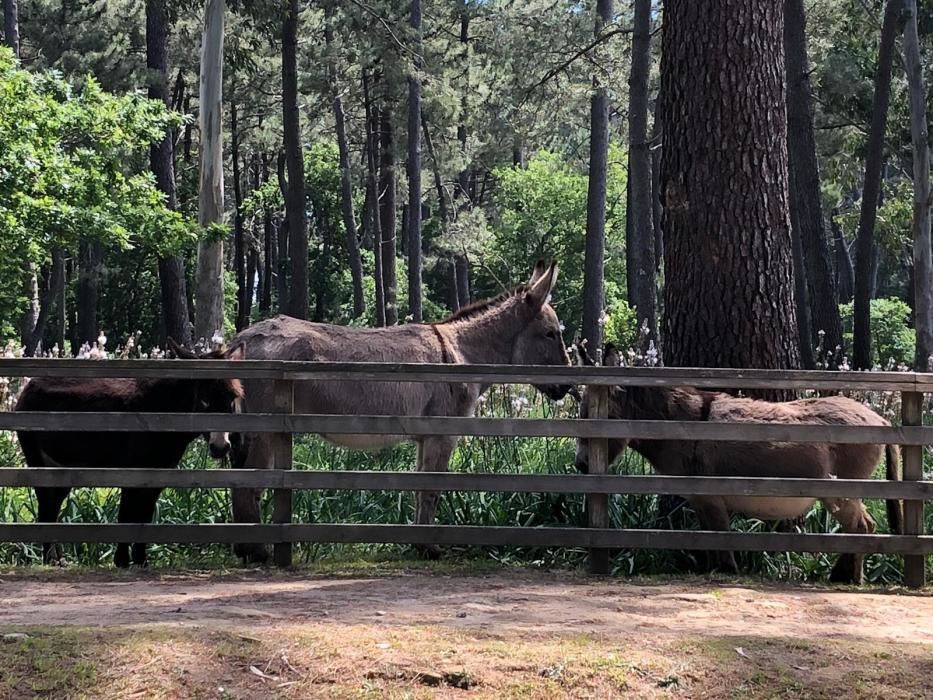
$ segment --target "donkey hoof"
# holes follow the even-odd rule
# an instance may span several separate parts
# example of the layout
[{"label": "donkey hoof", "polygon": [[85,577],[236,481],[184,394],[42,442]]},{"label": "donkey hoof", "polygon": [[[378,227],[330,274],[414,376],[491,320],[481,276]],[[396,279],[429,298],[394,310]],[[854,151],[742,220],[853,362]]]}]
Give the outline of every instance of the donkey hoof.
[{"label": "donkey hoof", "polygon": [[436,545],[420,545],[415,548],[422,558],[433,561],[441,559],[443,552],[440,546]]},{"label": "donkey hoof", "polygon": [[256,564],[261,565],[266,564],[270,558],[270,554],[268,548],[263,545],[241,545],[234,546],[234,552],[242,561],[244,565]]},{"label": "donkey hoof", "polygon": [[130,567],[130,562],[129,555],[118,553],[114,556],[114,563],[115,567],[122,569],[126,569]]}]

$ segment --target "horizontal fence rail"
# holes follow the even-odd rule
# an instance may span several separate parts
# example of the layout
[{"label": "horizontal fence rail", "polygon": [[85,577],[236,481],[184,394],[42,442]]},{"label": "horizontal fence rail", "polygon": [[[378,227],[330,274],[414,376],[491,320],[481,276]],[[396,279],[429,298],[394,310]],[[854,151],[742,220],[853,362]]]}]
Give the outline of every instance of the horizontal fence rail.
[{"label": "horizontal fence rail", "polygon": [[112,469],[82,469],[52,468],[30,469],[0,469],[0,487],[13,487],[192,488],[271,488],[297,490],[415,491],[425,490],[528,493],[675,495],[687,493],[694,495],[809,497],[933,500],[933,481],[891,481],[877,480],[636,475],[570,475],[540,474],[385,472],[381,471],[292,471],[260,469],[214,470]]},{"label": "horizontal fence rail", "polygon": [[[0,542],[273,543],[276,564],[290,565],[292,544],[300,542],[375,543],[587,548],[591,571],[607,572],[609,551],[624,548],[879,553],[904,555],[906,584],[916,587],[924,583],[924,557],[933,553],[933,537],[924,534],[923,503],[933,499],[933,482],[923,480],[923,447],[933,444],[933,427],[923,427],[923,394],[933,392],[933,374],[670,368],[571,367],[425,364],[188,360],[105,360],[0,359],[0,377],[154,378],[201,379],[236,378],[270,384],[275,400],[270,413],[245,414],[40,412],[0,413],[0,430],[107,432],[256,432],[273,434],[275,469],[200,470],[106,469],[0,469],[0,487],[273,488],[273,524],[92,524],[0,523]],[[589,441],[590,474],[476,474],[415,472],[291,471],[293,433],[390,435],[405,438],[424,436],[575,437]],[[612,494],[818,498],[880,498],[904,500],[905,535],[821,534],[619,530],[609,529],[608,497]],[[904,446],[903,481],[644,475],[608,475],[608,439],[794,443],[891,444]],[[588,528],[343,524],[293,524],[292,497],[300,489],[431,491],[544,492],[586,495]],[[608,388],[613,386],[724,388],[746,390],[807,390],[901,393],[902,427],[609,419]],[[590,385],[590,419],[497,418],[302,414],[296,411],[296,394],[306,381],[387,382],[404,386],[411,383]]]}]

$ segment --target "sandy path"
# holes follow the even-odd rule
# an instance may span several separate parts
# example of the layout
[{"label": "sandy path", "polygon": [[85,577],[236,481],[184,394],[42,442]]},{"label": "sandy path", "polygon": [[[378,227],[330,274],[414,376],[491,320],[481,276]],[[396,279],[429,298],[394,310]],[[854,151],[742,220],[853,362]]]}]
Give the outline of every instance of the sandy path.
[{"label": "sandy path", "polygon": [[0,625],[131,625],[168,624],[211,627],[296,625],[304,622],[349,624],[436,625],[494,633],[587,633],[622,636],[633,633],[683,637],[744,636],[819,637],[933,644],[933,596],[833,591],[827,588],[748,586],[701,582],[629,583],[619,580],[585,580],[567,573],[502,572],[489,575],[443,575],[424,572],[367,578],[316,578],[308,574],[277,575],[172,575],[109,579],[96,574],[91,577],[64,573],[42,581],[13,574],[0,580]]}]

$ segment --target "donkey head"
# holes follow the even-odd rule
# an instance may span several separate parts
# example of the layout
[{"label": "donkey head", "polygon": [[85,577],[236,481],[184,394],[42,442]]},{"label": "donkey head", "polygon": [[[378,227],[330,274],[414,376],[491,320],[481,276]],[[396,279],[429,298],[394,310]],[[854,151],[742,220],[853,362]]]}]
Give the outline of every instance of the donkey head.
[{"label": "donkey head", "polygon": [[[513,346],[511,362],[515,364],[554,365],[570,365],[570,360],[563,342],[561,325],[556,313],[550,304],[550,298],[557,281],[558,269],[556,262],[547,265],[542,261],[538,261],[527,286],[522,292],[521,304],[524,306],[523,317],[530,319],[516,338]],[[551,385],[536,385],[537,389],[553,400],[561,400],[570,390],[571,386]]]},{"label": "donkey head", "polygon": [[[631,409],[629,393],[622,387],[609,387],[609,405],[608,418],[613,419],[631,419]],[[589,473],[589,444],[588,440],[580,438],[577,442],[575,461],[576,468],[582,473]],[[610,438],[608,442],[608,460],[611,465],[624,451],[628,444],[628,439]],[[603,352],[603,363],[607,366],[614,366],[619,364],[620,357],[616,349],[608,343]],[[585,419],[589,418],[590,405],[592,392],[588,386],[584,391],[580,404],[580,418]],[[583,344],[579,344],[576,349],[582,365],[593,366],[597,365]]]},{"label": "donkey head", "polygon": [[[194,402],[192,411],[196,413],[239,413],[244,395],[242,385],[238,379],[194,379]],[[244,345],[241,343],[228,350],[216,350],[199,355],[177,344],[172,338],[168,338],[168,344],[174,355],[180,359],[222,359],[239,361],[244,359],[245,355]],[[231,450],[230,432],[213,432],[205,435],[211,456],[216,459],[223,459]]]}]

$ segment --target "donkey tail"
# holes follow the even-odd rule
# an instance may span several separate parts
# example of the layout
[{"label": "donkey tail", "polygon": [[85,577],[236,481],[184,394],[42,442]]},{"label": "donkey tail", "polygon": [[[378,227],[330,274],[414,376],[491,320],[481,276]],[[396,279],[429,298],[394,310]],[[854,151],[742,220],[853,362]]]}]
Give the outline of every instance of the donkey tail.
[{"label": "donkey tail", "polygon": [[[901,501],[896,499],[888,499],[886,503],[887,514],[890,531],[895,534],[903,534],[904,530],[903,526],[904,522],[903,507]],[[891,481],[901,481],[900,464],[900,451],[898,445],[886,445],[886,478]]]}]

